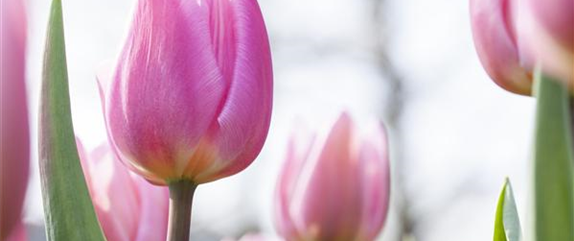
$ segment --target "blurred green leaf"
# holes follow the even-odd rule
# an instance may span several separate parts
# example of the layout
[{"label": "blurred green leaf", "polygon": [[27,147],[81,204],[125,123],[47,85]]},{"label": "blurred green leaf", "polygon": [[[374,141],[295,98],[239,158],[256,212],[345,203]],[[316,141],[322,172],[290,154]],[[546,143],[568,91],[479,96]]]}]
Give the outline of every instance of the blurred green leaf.
[{"label": "blurred green leaf", "polygon": [[533,220],[534,224],[533,237],[535,241],[574,241],[574,192],[572,148],[571,124],[569,108],[569,94],[566,88],[558,81],[544,74],[538,69],[535,74],[535,93],[537,100],[534,158],[534,215]]},{"label": "blurred green leaf", "polygon": [[47,234],[49,240],[92,240],[96,241],[105,240],[96,216],[82,171],[76,146],[71,116],[65,50],[62,9],[61,0],[53,0],[50,15],[45,49],[40,116],[40,168]]},{"label": "blurred green leaf", "polygon": [[494,241],[518,241],[522,240],[521,230],[519,218],[511,185],[509,180],[507,178],[499,198],[497,208],[495,222]]}]

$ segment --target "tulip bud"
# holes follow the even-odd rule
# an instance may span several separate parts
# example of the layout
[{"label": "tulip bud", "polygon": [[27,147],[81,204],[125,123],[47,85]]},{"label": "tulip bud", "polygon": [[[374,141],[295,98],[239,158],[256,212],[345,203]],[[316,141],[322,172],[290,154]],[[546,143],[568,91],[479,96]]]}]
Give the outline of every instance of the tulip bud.
[{"label": "tulip bud", "polygon": [[299,140],[292,138],[287,153],[286,161],[279,179],[276,198],[276,224],[280,234],[288,241],[312,240],[317,241],[370,241],[375,239],[382,229],[388,210],[390,186],[390,175],[385,130],[378,123],[362,131],[357,128],[347,114],[343,114],[335,124],[326,138],[303,138]]},{"label": "tulip bud", "polygon": [[532,70],[524,67],[522,62],[516,35],[515,27],[516,3],[512,0],[470,0],[471,23],[473,32],[473,36],[476,49],[481,62],[486,71],[496,84],[509,91],[517,94],[530,95],[532,87]]},{"label": "tulip bud", "polygon": [[1,94],[0,133],[1,137],[0,144],[0,240],[4,240],[11,236],[21,236],[13,232],[22,233],[16,230],[21,220],[21,215],[28,182],[29,166],[29,133],[26,90],[25,81],[26,18],[23,1],[15,0],[2,1],[1,16],[1,48],[0,52],[2,65],[1,76]]},{"label": "tulip bud", "polygon": [[154,186],[149,183],[139,176],[130,172],[115,159],[115,155],[110,147],[106,144],[100,146],[88,154],[78,140],[78,149],[84,174],[100,224],[108,241],[166,241],[169,200],[168,188]]},{"label": "tulip bud", "polygon": [[138,173],[150,181],[159,184],[165,184],[169,181],[185,179],[197,184],[208,182],[234,174],[246,168],[258,155],[266,138],[270,122],[272,102],[272,73],[270,47],[262,15],[256,0],[139,0],[135,12],[135,18],[116,66],[110,78],[99,78],[109,138],[120,159]]},{"label": "tulip bud", "polygon": [[527,0],[520,3],[521,15],[519,29],[519,35],[522,47],[521,51],[531,59],[540,65],[545,74],[550,75],[568,85],[571,93],[574,93],[574,0],[547,0],[543,1],[535,0]]}]

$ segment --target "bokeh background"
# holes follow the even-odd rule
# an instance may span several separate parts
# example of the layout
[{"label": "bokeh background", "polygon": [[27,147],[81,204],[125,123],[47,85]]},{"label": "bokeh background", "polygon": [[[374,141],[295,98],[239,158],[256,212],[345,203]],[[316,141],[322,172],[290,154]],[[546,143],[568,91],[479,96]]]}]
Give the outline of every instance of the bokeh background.
[{"label": "bokeh background", "polygon": [[[484,72],[475,53],[471,35],[467,0],[259,0],[267,25],[272,44],[275,79],[275,94],[273,120],[268,140],[260,156],[247,170],[235,176],[202,186],[198,189],[194,203],[192,232],[195,240],[219,240],[224,237],[236,237],[246,232],[260,232],[273,238],[277,235],[273,225],[273,195],[279,170],[283,163],[287,137],[296,123],[319,128],[330,125],[341,110],[348,110],[356,119],[379,118],[385,122],[390,132],[393,183],[391,212],[380,239],[386,241],[437,241],[454,240],[479,241],[491,239],[496,201],[505,176],[511,177],[523,222],[528,201],[530,153],[534,112],[533,99],[508,93],[497,87]],[[64,0],[64,18],[73,116],[76,133],[90,150],[106,140],[105,130],[95,75],[105,61],[112,60],[118,53],[131,18],[134,0],[96,0],[70,1]],[[37,115],[42,57],[50,0],[28,0],[28,82],[33,136],[32,175],[26,203],[25,220],[29,227],[32,240],[44,240],[43,215],[37,159]]]}]

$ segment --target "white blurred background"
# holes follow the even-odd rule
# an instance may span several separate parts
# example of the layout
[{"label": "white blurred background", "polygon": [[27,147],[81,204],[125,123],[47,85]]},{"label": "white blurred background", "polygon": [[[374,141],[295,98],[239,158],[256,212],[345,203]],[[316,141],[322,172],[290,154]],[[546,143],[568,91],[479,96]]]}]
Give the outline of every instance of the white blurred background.
[{"label": "white blurred background", "polygon": [[[275,98],[272,125],[267,142],[259,158],[245,171],[235,176],[202,186],[198,189],[194,203],[192,230],[195,240],[219,240],[223,237],[236,237],[246,232],[260,232],[272,237],[277,235],[273,223],[273,194],[278,173],[283,161],[287,138],[294,121],[317,127],[329,125],[342,109],[348,110],[358,119],[376,117],[384,121],[389,128],[393,171],[392,211],[381,237],[385,241],[441,241],[450,240],[481,241],[492,239],[496,201],[505,176],[511,177],[521,216],[524,223],[528,187],[534,104],[532,99],[511,94],[497,87],[484,72],[476,56],[471,36],[467,0],[259,0],[268,28],[272,44],[275,78]],[[88,148],[93,148],[106,139],[95,75],[102,63],[115,57],[123,43],[123,36],[131,19],[133,0],[64,0],[64,18],[73,116],[76,133]],[[50,0],[28,0],[29,37],[28,52],[28,88],[31,106],[32,133],[36,133],[41,64]],[[32,240],[44,240],[43,217],[36,149],[32,149],[33,174],[26,203],[25,218],[31,229]]]}]

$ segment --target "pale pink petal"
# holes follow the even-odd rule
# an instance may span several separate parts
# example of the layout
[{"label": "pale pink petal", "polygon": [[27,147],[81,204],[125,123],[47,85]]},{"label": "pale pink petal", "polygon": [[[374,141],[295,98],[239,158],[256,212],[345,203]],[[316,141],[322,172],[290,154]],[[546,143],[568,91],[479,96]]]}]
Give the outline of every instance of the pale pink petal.
[{"label": "pale pink petal", "polygon": [[7,239],[3,241],[26,241],[28,240],[26,226],[22,223],[21,222],[17,224],[16,225],[9,236],[8,235]]},{"label": "pale pink petal", "polygon": [[0,112],[0,203],[0,239],[4,239],[13,230],[20,220],[28,182],[29,170],[29,126],[25,79],[26,27],[26,16],[23,1],[17,0],[2,1],[1,16],[1,48],[0,52],[2,67],[1,65]]},{"label": "pale pink petal", "polygon": [[347,114],[343,114],[335,124],[324,143],[320,152],[316,158],[312,156],[316,153],[312,152],[306,166],[311,172],[308,177],[303,172],[297,185],[305,192],[295,193],[292,202],[295,206],[293,211],[301,214],[300,220],[296,220],[297,225],[304,225],[297,227],[299,231],[308,235],[315,240],[353,240],[357,233],[361,215],[361,192],[359,178],[359,163],[352,148],[353,140],[353,127],[350,118]]},{"label": "pale pink petal", "polygon": [[138,188],[134,184],[127,169],[120,164],[114,157],[109,146],[105,145],[100,146],[87,157],[84,149],[79,143],[78,148],[82,165],[94,206],[99,220],[107,240],[112,241],[132,241],[138,230],[141,202]]},{"label": "pale pink petal", "polygon": [[282,171],[279,178],[275,194],[277,202],[275,206],[275,224],[280,234],[284,237],[289,237],[294,238],[300,235],[296,229],[293,218],[298,215],[290,213],[290,206],[293,195],[297,187],[297,182],[300,177],[302,170],[311,150],[315,138],[309,135],[301,128],[297,128],[295,133],[291,135],[286,155],[286,159],[283,165]]},{"label": "pale pink petal", "polygon": [[527,95],[531,94],[531,71],[522,67],[516,39],[515,20],[514,15],[516,12],[515,2],[511,0],[471,0],[470,4],[471,22],[475,46],[482,64],[485,69],[490,76],[498,85],[507,90],[518,94]]},{"label": "pale pink petal", "polygon": [[386,219],[390,200],[389,196],[390,192],[390,169],[388,157],[388,147],[386,139],[386,134],[382,125],[377,125],[369,131],[369,136],[364,139],[361,147],[359,156],[361,172],[362,202],[361,240],[375,240],[381,231]]},{"label": "pale pink petal", "polygon": [[169,207],[169,192],[167,187],[159,186],[154,186],[149,183],[140,177],[133,174],[132,177],[133,182],[138,186],[140,197],[140,218],[138,226],[138,231],[133,241],[165,241],[167,237],[167,230]]},{"label": "pale pink petal", "polygon": [[198,1],[176,0],[149,0],[139,2],[132,27],[122,53],[109,90],[105,91],[107,96],[106,107],[107,123],[114,147],[118,149],[122,159],[128,160],[139,169],[148,170],[159,179],[175,179],[180,177],[197,143],[215,118],[226,88],[226,84],[211,47],[210,26],[207,20],[208,9]]},{"label": "pale pink petal", "polygon": [[565,50],[569,52],[574,52],[574,0],[527,0],[528,3],[533,12],[536,21],[540,23],[542,27],[546,28],[549,35],[556,40],[558,44],[562,45]]}]

